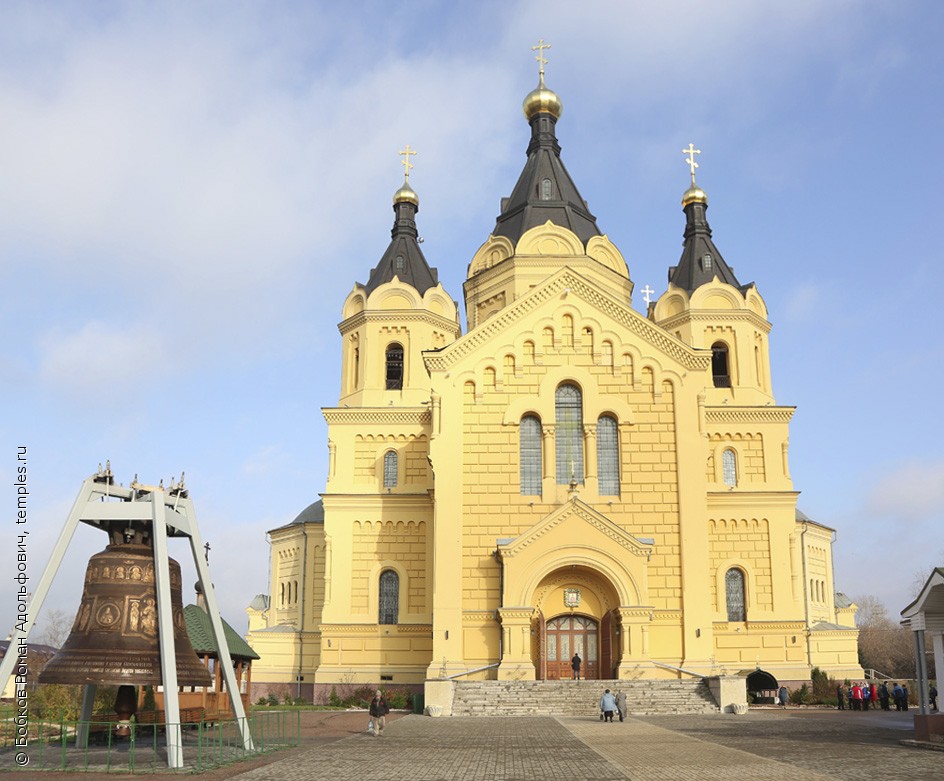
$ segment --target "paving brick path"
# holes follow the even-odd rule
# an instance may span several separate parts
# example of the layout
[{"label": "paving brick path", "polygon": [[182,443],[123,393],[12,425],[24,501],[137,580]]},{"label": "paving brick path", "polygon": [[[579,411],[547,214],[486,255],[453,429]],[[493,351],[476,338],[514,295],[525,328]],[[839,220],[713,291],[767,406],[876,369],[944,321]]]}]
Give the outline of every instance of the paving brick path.
[{"label": "paving brick path", "polygon": [[[912,714],[848,713],[826,710],[800,709],[792,710],[752,710],[746,717],[725,714],[635,717],[609,725],[588,717],[475,717],[438,719],[393,713],[382,739],[366,735],[366,713],[310,712],[302,714],[302,746],[242,761],[195,777],[204,781],[353,781],[375,778],[432,781],[723,781],[733,778],[785,781],[858,781],[863,778],[879,778],[883,781],[941,781],[944,777],[944,753],[904,747],[897,741],[911,737]],[[114,781],[118,774],[60,774],[56,777],[86,781]],[[48,781],[48,772],[16,772],[17,781]],[[141,777],[150,781],[179,781],[182,775],[162,774]]]},{"label": "paving brick path", "polygon": [[784,781],[823,781],[827,779],[875,777],[888,781],[940,781],[944,776],[944,753],[901,747],[897,740],[910,736],[910,717],[879,718],[828,711],[760,712],[742,716],[725,715],[640,717],[606,725],[595,719],[537,717],[432,719],[413,715],[389,724],[384,739],[357,735],[314,748],[298,750],[265,766],[239,773],[238,781],[360,781],[369,777],[405,778],[417,781],[523,781],[553,779],[597,781],[708,781],[737,778]]}]

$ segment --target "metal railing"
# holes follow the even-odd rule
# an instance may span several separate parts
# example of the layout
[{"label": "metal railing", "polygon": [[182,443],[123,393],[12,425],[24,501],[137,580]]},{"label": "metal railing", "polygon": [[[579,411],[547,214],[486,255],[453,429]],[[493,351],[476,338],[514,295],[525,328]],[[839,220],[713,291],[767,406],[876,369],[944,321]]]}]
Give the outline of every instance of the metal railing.
[{"label": "metal railing", "polygon": [[[0,771],[45,770],[139,773],[168,772],[167,752],[178,747],[168,744],[168,732],[163,724],[132,724],[130,737],[116,738],[114,720],[89,721],[40,719],[30,716],[23,725],[6,720],[0,723]],[[170,736],[180,735],[184,771],[199,772],[279,749],[298,745],[300,736],[300,711],[266,711],[252,712],[247,717],[254,745],[253,751],[244,748],[240,725],[232,718],[171,725]],[[77,740],[77,735],[88,735],[86,740]]]}]

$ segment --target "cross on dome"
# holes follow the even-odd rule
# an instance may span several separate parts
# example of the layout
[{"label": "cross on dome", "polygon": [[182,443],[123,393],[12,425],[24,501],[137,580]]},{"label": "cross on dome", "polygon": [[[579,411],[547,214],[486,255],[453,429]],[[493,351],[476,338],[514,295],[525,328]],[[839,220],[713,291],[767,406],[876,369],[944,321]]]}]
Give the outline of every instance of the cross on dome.
[{"label": "cross on dome", "polygon": [[411,154],[414,156],[418,153],[410,148],[409,144],[407,144],[404,150],[400,150],[397,154],[406,156],[399,162],[405,166],[405,179],[409,179],[410,171],[414,166],[409,162]]},{"label": "cross on dome", "polygon": [[693,187],[695,184],[695,171],[700,165],[695,161],[694,156],[696,154],[701,154],[701,150],[695,149],[693,144],[691,142],[687,149],[683,149],[681,153],[688,155],[685,162],[690,166],[692,183]]},{"label": "cross on dome", "polygon": [[538,53],[535,57],[539,64],[539,78],[542,85],[544,81],[544,66],[548,61],[543,55],[543,50],[551,48],[550,44],[545,43],[543,38],[539,40],[537,45],[531,47],[532,51],[538,51]]}]

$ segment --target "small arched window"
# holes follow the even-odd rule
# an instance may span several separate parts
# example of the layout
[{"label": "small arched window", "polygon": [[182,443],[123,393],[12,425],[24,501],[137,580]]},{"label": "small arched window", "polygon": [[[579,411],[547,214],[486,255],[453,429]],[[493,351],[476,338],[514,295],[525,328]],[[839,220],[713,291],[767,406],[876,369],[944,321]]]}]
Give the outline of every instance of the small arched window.
[{"label": "small arched window", "polygon": [[527,496],[540,496],[542,492],[542,429],[540,420],[536,416],[528,415],[521,419],[519,435],[520,439],[520,494]]},{"label": "small arched window", "polygon": [[725,586],[727,617],[728,622],[741,622],[746,621],[745,579],[743,571],[737,568],[730,568],[725,575]]},{"label": "small arched window", "polygon": [[584,479],[583,427],[582,410],[582,393],[576,385],[564,384],[557,388],[555,402],[556,424],[556,475],[558,484],[567,485],[573,480],[582,484]]},{"label": "small arched window", "polygon": [[398,486],[398,455],[396,451],[391,450],[384,453],[383,464],[383,487],[388,489]]},{"label": "small arched window", "polygon": [[737,485],[737,465],[735,452],[731,449],[725,449],[722,453],[722,475],[724,484],[733,487]]},{"label": "small arched window", "polygon": [[716,342],[712,347],[712,370],[714,387],[724,388],[731,387],[731,381],[729,367],[729,355],[728,346],[722,342]]},{"label": "small arched window", "polygon": [[550,200],[552,192],[552,183],[550,178],[544,178],[541,184],[541,200]]},{"label": "small arched window", "polygon": [[618,427],[615,419],[608,415],[599,417],[597,427],[597,452],[599,496],[618,496],[620,492],[619,465]]},{"label": "small arched window", "polygon": [[398,624],[399,593],[399,577],[395,570],[383,570],[380,576],[379,583],[379,624]]},{"label": "small arched window", "polygon": [[404,356],[403,347],[399,344],[394,343],[388,346],[386,352],[386,390],[401,390],[403,386],[404,362]]}]

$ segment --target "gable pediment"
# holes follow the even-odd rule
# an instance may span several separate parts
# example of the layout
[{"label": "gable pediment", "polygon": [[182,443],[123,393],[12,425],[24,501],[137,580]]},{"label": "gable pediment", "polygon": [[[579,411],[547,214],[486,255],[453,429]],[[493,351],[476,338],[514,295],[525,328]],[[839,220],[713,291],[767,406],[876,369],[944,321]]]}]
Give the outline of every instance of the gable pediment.
[{"label": "gable pediment", "polygon": [[484,354],[494,355],[496,344],[508,344],[509,334],[517,333],[523,325],[543,311],[556,309],[564,299],[572,306],[580,307],[586,318],[610,324],[613,329],[625,332],[629,339],[635,338],[649,346],[650,352],[660,355],[683,371],[705,372],[710,364],[710,356],[703,351],[693,349],[635,311],[628,303],[619,300],[571,268],[565,267],[545,281],[483,323],[442,350],[423,353],[429,371],[448,371]]},{"label": "gable pediment", "polygon": [[564,551],[569,547],[601,547],[648,559],[654,549],[654,541],[633,536],[577,497],[575,497],[549,514],[517,537],[506,540],[499,540],[497,546],[502,558],[512,558],[525,554],[533,554],[536,548]]}]

